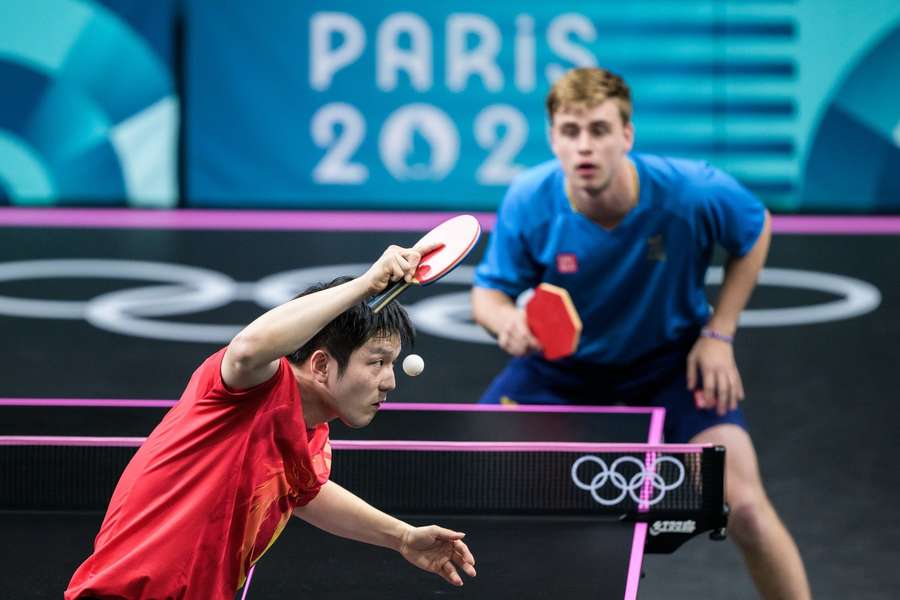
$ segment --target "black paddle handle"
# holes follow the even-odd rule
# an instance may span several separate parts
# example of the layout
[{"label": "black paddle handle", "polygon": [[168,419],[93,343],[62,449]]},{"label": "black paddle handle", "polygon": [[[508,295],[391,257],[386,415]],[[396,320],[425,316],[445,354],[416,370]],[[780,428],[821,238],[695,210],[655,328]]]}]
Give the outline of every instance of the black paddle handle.
[{"label": "black paddle handle", "polygon": [[410,286],[412,282],[407,282],[404,278],[390,284],[379,294],[368,301],[368,305],[372,310],[376,314],[381,311],[384,307],[392,301]]}]

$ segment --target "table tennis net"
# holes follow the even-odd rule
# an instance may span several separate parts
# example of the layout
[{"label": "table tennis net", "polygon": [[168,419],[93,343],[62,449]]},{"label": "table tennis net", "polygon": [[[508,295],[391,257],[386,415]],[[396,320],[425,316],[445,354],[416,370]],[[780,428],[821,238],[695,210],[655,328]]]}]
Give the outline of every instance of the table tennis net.
[{"label": "table tennis net", "polygon": [[331,478],[385,511],[409,514],[603,514],[616,516],[660,513],[703,512],[721,513],[724,502],[724,450],[710,447],[690,452],[480,451],[426,451],[382,450],[360,452],[335,450]]},{"label": "table tennis net", "polygon": [[[365,449],[335,449],[332,468],[332,479],[385,511],[406,514],[550,514],[636,516],[658,513],[710,511],[720,514],[724,501],[724,450],[709,447],[689,452],[645,451],[641,452],[525,451],[473,451]],[[13,445],[0,447],[0,509],[104,510],[120,475],[136,448],[132,447],[94,446]]]}]

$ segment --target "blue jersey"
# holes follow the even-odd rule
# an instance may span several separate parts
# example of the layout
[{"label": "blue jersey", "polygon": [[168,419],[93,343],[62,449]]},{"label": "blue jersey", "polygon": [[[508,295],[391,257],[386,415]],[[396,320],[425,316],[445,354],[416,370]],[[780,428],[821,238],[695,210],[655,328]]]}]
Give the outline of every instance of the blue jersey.
[{"label": "blue jersey", "polygon": [[642,154],[632,154],[641,185],[638,202],[615,228],[607,230],[573,210],[568,200],[561,166],[554,160],[531,169],[513,181],[502,203],[485,257],[476,271],[475,286],[499,290],[514,298],[543,281],[568,289],[584,327],[575,360],[612,365],[625,364],[703,326],[710,314],[703,282],[716,243],[734,256],[743,256],[752,248],[764,226],[764,205],[730,176],[704,162],[672,159]]}]

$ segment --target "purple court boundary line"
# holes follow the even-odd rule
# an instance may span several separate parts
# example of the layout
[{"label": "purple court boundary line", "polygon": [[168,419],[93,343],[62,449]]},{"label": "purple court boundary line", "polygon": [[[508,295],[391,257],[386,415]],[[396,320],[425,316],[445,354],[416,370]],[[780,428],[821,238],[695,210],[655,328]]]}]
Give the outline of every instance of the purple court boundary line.
[{"label": "purple court boundary line", "polygon": [[249,571],[243,587],[243,592],[240,600],[244,600],[246,599],[249,588],[256,565],[254,563],[251,567]]},{"label": "purple court boundary line", "polygon": [[515,412],[570,413],[617,413],[652,414],[660,409],[652,407],[593,406],[530,405],[498,405],[461,403],[457,404],[451,403],[386,403],[381,406],[381,410],[458,411],[485,412]]},{"label": "purple court boundary line", "polygon": [[[365,440],[331,440],[332,448],[338,450],[390,450],[413,451],[477,451],[481,452],[490,451],[516,452],[527,451],[562,452],[623,452],[630,453],[653,452],[668,452],[699,453],[710,444],[665,444],[562,442],[455,442],[421,441]],[[145,441],[146,437],[70,436],[36,436],[2,435],[0,439],[0,446],[72,446],[95,447],[138,447]]]},{"label": "purple court boundary line", "polygon": [[[0,212],[0,226],[11,227],[128,228],[151,229],[329,231],[426,231],[450,217],[465,212],[476,215],[484,231],[491,231],[497,219],[494,212],[450,211],[433,212],[411,211],[236,210],[190,209],[164,210],[124,208],[47,208],[1,207]],[[781,215],[773,217],[773,232],[781,234],[838,234],[845,235],[900,234],[900,216],[812,215]]]},{"label": "purple court boundary line", "polygon": [[88,447],[138,447],[147,439],[143,437],[122,437],[100,436],[0,436],[0,446],[65,446]]},{"label": "purple court boundary line", "polygon": [[623,452],[627,453],[668,452],[699,453],[709,445],[689,444],[678,444],[664,445],[656,443],[652,444],[588,442],[523,442],[443,441],[355,440],[336,440],[331,441],[332,448],[336,450],[386,450],[409,451],[445,451],[512,452],[533,451],[556,452]]},{"label": "purple court boundary line", "polygon": [[665,413],[665,408],[653,408],[652,410],[648,442],[652,444],[659,443],[663,440],[663,432]]},{"label": "purple court boundary line", "polygon": [[640,577],[648,523],[640,522],[635,524],[627,579],[624,598],[626,600],[637,600],[638,588]]},{"label": "purple court boundary line", "polygon": [[[634,525],[632,543],[625,591],[624,600],[637,600],[648,525],[647,523],[639,522]],[[662,439],[665,413],[665,408],[656,408],[652,413],[648,436],[648,441],[650,445],[646,450],[645,463],[652,463],[658,450],[653,447],[664,448],[675,452],[674,448],[682,445],[671,445],[661,446],[660,443]],[[647,506],[640,506],[638,510],[646,510]],[[642,489],[642,499],[645,493]]]},{"label": "purple court boundary line", "polygon": [[32,406],[55,407],[101,407],[130,408],[134,407],[165,408],[173,406],[176,402],[175,400],[109,399],[77,399],[55,398],[0,398],[0,406]]}]

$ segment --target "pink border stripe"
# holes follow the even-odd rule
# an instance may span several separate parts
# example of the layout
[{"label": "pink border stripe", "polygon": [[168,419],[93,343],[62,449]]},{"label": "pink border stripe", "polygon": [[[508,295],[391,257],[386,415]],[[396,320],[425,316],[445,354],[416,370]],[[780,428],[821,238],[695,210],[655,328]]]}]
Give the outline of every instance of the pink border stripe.
[{"label": "pink border stripe", "polygon": [[647,523],[642,522],[634,524],[634,533],[632,543],[624,600],[636,600],[638,592],[643,556],[643,551],[645,544],[647,528]]},{"label": "pink border stripe", "polygon": [[652,444],[661,443],[663,438],[663,433],[665,413],[665,408],[654,408],[652,413],[649,431],[648,442]]},{"label": "pink border stripe", "polygon": [[118,437],[84,436],[0,436],[0,446],[67,446],[90,447],[138,447],[145,441],[146,437]]},{"label": "pink border stripe", "polygon": [[615,414],[629,413],[638,414],[651,414],[656,410],[665,410],[651,407],[592,406],[529,405],[498,405],[462,403],[458,404],[450,403],[385,403],[380,409],[385,410],[454,411],[489,412],[530,412],[553,413],[592,413]]},{"label": "pink border stripe", "polygon": [[496,219],[494,213],[462,211],[449,212],[358,211],[270,210],[141,209],[121,208],[106,209],[88,208],[40,208],[2,207],[0,211],[0,226],[96,228],[127,228],[213,230],[364,231],[427,231],[448,218],[466,212],[477,217],[485,232],[492,229]]},{"label": "pink border stripe", "polygon": [[[624,600],[637,600],[638,589],[640,581],[647,528],[647,523],[635,523],[634,528]],[[650,424],[648,438],[650,445],[646,446],[645,464],[649,463],[651,468],[657,451],[662,448],[670,452],[686,452],[691,450],[675,449],[685,445],[672,445],[660,446],[663,434],[665,408],[658,408],[653,411]],[[641,492],[641,499],[646,500],[648,492],[646,483]],[[647,511],[648,505],[643,501],[639,506],[640,511]]]},{"label": "pink border stripe", "polygon": [[342,440],[336,439],[331,442],[333,448],[337,450],[386,450],[409,451],[456,451],[473,452],[496,451],[512,452],[529,451],[560,452],[619,452],[626,453],[671,452],[698,453],[710,445],[690,444],[675,444],[667,445],[655,444],[583,442],[530,442],[442,441],[420,440],[413,441],[389,440]]},{"label": "pink border stripe", "polygon": [[801,216],[785,215],[773,217],[773,232],[781,234],[842,234],[847,235],[900,234],[900,217],[896,216]]},{"label": "pink border stripe", "polygon": [[[440,403],[388,403],[382,405],[381,410],[408,411],[496,412],[584,413],[621,414],[651,414],[651,420],[656,413],[665,409],[649,407],[593,406],[525,405],[495,405]],[[32,398],[0,398],[0,406],[46,406],[69,407],[141,407],[166,408],[174,405],[177,400],[131,399]]]},{"label": "pink border stripe", "polygon": [[246,600],[247,594],[255,569],[255,564],[251,566],[251,567],[246,578],[243,588],[243,592],[240,600]]},{"label": "pink border stripe", "polygon": [[[484,231],[492,231],[496,218],[493,212],[451,211],[431,212],[417,211],[261,210],[164,209],[107,208],[57,208],[0,207],[0,226],[16,227],[124,228],[214,230],[362,231],[426,231],[447,218],[463,212],[468,212],[478,218]],[[900,234],[900,216],[812,215],[781,215],[773,217],[773,231],[780,234],[838,234],[845,235]]]},{"label": "pink border stripe", "polygon": [[168,408],[176,404],[175,400],[112,399],[75,399],[53,398],[0,398],[0,406],[34,406],[75,407],[111,407],[120,408],[135,407]]},{"label": "pink border stripe", "polygon": [[[531,451],[564,452],[568,451],[637,453],[646,452],[670,452],[699,453],[711,445],[697,444],[674,444],[670,445],[652,444],[562,442],[458,442],[436,441],[354,440],[337,440],[332,440],[332,448],[340,450],[458,451]],[[0,446],[87,446],[96,447],[109,446],[116,447],[139,446],[145,441],[145,437],[67,436],[28,436],[6,435],[0,437]]]}]

